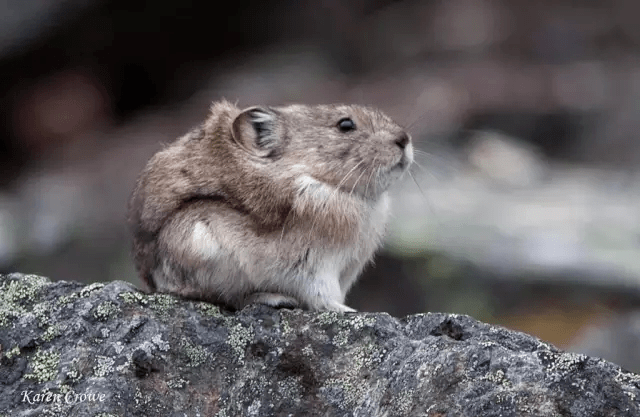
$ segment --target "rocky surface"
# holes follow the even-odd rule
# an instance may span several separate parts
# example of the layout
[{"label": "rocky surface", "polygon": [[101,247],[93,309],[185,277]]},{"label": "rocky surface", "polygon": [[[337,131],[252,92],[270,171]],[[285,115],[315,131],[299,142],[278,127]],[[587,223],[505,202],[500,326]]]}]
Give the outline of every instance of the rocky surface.
[{"label": "rocky surface", "polygon": [[42,277],[14,274],[0,277],[0,416],[12,416],[364,416],[640,416],[640,377],[604,360],[563,352],[531,336],[478,322],[467,316],[433,313],[397,319],[383,313],[314,313],[253,306],[234,314],[204,302],[184,301],[168,295],[145,295],[124,282],[86,285],[68,282],[52,282]]}]

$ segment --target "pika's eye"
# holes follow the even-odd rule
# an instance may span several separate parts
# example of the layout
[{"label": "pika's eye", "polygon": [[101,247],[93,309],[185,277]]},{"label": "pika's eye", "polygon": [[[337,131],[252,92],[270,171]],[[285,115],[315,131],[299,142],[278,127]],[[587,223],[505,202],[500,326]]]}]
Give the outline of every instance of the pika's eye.
[{"label": "pika's eye", "polygon": [[356,125],[355,124],[351,118],[344,118],[340,119],[337,125],[337,126],[341,132],[348,132],[356,129]]}]

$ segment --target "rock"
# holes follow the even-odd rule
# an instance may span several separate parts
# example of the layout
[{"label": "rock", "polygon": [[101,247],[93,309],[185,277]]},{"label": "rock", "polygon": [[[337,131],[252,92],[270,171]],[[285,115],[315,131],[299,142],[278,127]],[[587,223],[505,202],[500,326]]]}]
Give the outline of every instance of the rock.
[{"label": "rock", "polygon": [[572,351],[594,356],[605,357],[625,367],[635,370],[640,369],[640,327],[640,309],[636,309],[592,322],[589,327],[583,329],[580,336],[574,340],[570,347]]},{"label": "rock", "polygon": [[123,281],[88,285],[68,282],[53,282],[38,276],[15,274],[0,276],[0,416],[18,416],[474,416],[640,416],[640,377],[604,360],[563,352],[533,337],[479,322],[467,316],[433,313],[397,319],[383,313],[317,313],[252,306],[234,314],[204,302],[187,301],[163,294],[146,295]]}]

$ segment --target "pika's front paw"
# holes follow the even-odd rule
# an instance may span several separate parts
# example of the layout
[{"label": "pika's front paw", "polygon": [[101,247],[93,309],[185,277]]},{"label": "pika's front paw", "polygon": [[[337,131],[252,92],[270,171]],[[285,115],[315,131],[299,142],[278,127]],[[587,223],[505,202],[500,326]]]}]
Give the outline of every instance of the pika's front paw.
[{"label": "pika's front paw", "polygon": [[327,305],[327,310],[346,313],[347,312],[356,312],[358,311],[338,302],[332,302]]},{"label": "pika's front paw", "polygon": [[274,308],[282,308],[293,309],[299,307],[299,302],[295,298],[281,294],[264,292],[260,292],[258,293],[254,293],[248,296],[245,300],[245,306],[251,304],[262,304],[270,306]]}]

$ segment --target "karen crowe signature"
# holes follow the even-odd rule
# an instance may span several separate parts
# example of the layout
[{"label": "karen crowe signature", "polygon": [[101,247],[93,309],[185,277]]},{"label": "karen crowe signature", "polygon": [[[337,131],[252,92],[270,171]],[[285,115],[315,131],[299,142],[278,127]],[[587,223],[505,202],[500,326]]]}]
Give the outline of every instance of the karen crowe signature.
[{"label": "karen crowe signature", "polygon": [[77,393],[73,391],[70,391],[64,395],[60,393],[42,392],[34,393],[34,391],[26,391],[22,391],[22,401],[30,404],[47,403],[60,403],[71,404],[87,402],[103,402],[106,398],[106,394],[94,392],[82,393]]}]

